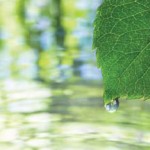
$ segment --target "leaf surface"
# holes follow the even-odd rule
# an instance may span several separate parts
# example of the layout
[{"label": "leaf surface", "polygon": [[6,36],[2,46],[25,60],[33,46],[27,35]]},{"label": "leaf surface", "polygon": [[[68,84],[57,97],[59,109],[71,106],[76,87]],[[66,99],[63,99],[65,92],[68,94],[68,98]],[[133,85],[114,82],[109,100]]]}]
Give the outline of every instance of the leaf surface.
[{"label": "leaf surface", "polygon": [[96,18],[94,24],[94,34],[93,45],[96,49],[97,61],[98,67],[100,67],[102,71],[103,76],[104,88],[104,99],[105,103],[109,103],[113,99],[118,98],[137,99],[141,99],[141,98],[145,100],[150,98],[150,0],[105,0],[99,8],[98,7]]}]

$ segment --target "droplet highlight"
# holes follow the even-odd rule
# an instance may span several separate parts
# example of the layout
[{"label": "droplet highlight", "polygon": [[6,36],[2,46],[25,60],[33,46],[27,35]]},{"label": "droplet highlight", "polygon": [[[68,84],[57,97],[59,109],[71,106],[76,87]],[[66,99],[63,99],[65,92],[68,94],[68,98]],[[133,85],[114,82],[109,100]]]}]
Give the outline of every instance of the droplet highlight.
[{"label": "droplet highlight", "polygon": [[109,103],[105,105],[106,110],[111,113],[115,112],[118,108],[119,106],[119,102],[118,98],[117,98],[113,100]]}]

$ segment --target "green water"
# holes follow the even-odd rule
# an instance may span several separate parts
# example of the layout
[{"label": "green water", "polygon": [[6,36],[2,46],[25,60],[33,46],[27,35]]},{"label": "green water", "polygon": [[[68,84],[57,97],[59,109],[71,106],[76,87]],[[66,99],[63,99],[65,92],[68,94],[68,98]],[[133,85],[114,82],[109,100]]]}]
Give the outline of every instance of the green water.
[{"label": "green water", "polygon": [[[150,128],[149,117],[150,109],[149,111],[150,104],[149,102],[133,101],[120,101],[121,105],[119,109],[116,113],[111,114],[105,111],[102,101],[101,94],[102,89],[99,82],[95,82],[79,80],[62,84],[58,83],[52,84],[48,87],[38,83],[30,81],[15,81],[10,80],[5,82],[0,86],[3,90],[3,95],[1,95],[0,133],[0,148],[8,150],[36,150],[34,149],[43,150],[79,150],[100,150],[98,149],[114,150],[129,149],[138,150],[142,149],[147,150],[150,148]],[[11,84],[11,87],[6,87]]]},{"label": "green water", "polygon": [[116,113],[109,113],[104,109],[102,96],[103,92],[102,76],[100,70],[96,68],[95,53],[92,49],[92,42],[93,20],[96,13],[96,9],[100,3],[100,0],[91,1],[93,0],[75,0],[12,0],[10,1],[0,0],[0,72],[0,150],[150,150],[150,119],[149,115],[150,111],[150,101],[145,102],[137,100],[132,101],[124,100],[120,100],[120,106]]}]

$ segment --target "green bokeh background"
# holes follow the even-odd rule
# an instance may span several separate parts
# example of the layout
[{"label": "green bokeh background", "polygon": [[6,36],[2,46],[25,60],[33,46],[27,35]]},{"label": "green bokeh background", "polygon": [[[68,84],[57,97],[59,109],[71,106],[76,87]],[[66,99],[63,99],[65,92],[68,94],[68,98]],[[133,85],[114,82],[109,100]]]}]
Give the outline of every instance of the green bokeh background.
[{"label": "green bokeh background", "polygon": [[120,107],[116,113],[111,114],[105,111],[102,98],[103,92],[102,78],[101,73],[96,66],[95,53],[92,49],[93,21],[96,14],[96,10],[100,3],[100,0],[8,0],[0,0],[0,149],[5,150],[101,150],[142,150],[150,150],[150,119],[149,115],[150,111],[150,104],[148,101],[144,102],[138,101],[120,101]]}]

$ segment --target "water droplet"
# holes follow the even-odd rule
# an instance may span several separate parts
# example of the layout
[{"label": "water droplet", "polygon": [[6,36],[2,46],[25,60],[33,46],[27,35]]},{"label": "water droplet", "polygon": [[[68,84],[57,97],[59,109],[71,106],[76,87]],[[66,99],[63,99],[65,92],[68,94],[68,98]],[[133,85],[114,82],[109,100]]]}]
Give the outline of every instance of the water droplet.
[{"label": "water droplet", "polygon": [[119,102],[118,98],[117,98],[113,100],[109,103],[105,105],[106,110],[111,113],[115,112],[118,108],[119,106]]}]

